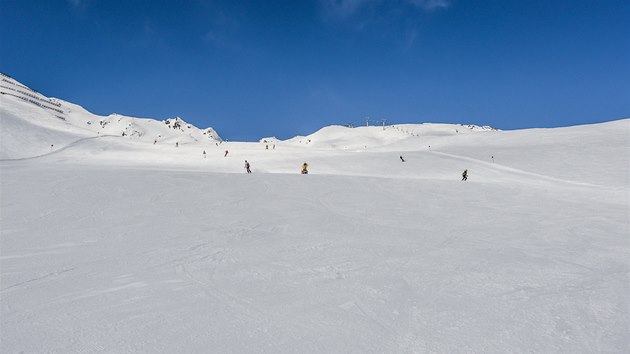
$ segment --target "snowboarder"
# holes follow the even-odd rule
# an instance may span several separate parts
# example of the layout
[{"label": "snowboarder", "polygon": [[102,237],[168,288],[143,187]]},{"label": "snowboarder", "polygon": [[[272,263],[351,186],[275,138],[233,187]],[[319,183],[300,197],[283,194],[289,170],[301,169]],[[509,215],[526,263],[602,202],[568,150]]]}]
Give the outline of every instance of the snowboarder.
[{"label": "snowboarder", "polygon": [[245,168],[247,173],[251,173],[250,166],[249,162],[246,159],[245,162]]},{"label": "snowboarder", "polygon": [[462,181],[466,181],[468,176],[468,173],[466,168],[462,174]]},{"label": "snowboarder", "polygon": [[230,151],[226,150],[225,151],[224,157],[228,157],[227,156],[229,152]]},{"label": "snowboarder", "polygon": [[308,174],[308,165],[305,161],[302,166],[302,169],[301,174]]},{"label": "snowboarder", "polygon": [[400,157],[401,162],[405,162],[405,161],[402,155]]}]

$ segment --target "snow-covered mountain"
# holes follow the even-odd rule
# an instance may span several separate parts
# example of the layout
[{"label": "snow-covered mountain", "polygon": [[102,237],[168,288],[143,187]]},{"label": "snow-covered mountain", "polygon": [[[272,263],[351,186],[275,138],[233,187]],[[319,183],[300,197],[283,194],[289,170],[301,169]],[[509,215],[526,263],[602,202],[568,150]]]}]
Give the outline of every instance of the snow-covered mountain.
[{"label": "snow-covered mountain", "polygon": [[117,114],[101,116],[90,113],[81,106],[59,99],[47,97],[12,78],[5,74],[0,75],[0,115],[2,119],[2,130],[0,150],[0,158],[10,159],[36,156],[51,152],[75,142],[79,140],[104,136],[119,136],[131,141],[150,143],[187,144],[204,142],[212,144],[223,141],[213,128],[200,129],[178,117],[161,121],[152,119],[131,117]]},{"label": "snow-covered mountain", "polygon": [[[90,113],[81,106],[55,98],[50,98],[24,85],[5,74],[1,74],[0,95],[0,114],[3,120],[0,158],[5,159],[23,158],[43,155],[63,148],[81,141],[104,137],[117,137],[126,138],[114,140],[112,144],[138,142],[138,148],[148,143],[158,145],[206,146],[215,145],[223,141],[213,128],[200,129],[178,117],[161,121],[152,119],[138,118],[115,114],[100,116]],[[433,138],[441,138],[463,134],[485,132],[497,132],[495,128],[458,124],[403,124],[394,126],[349,128],[340,126],[329,126],[307,136],[297,136],[282,142],[274,137],[260,139],[260,143],[267,144],[283,143],[288,145],[346,150],[363,150],[367,148],[381,148],[387,145],[404,142],[411,137],[420,137],[429,142]]]},{"label": "snow-covered mountain", "polygon": [[[75,105],[31,92],[15,83],[12,87],[33,96],[17,97],[13,90],[0,96],[0,352],[291,353],[485,353],[530,352],[561,353],[629,353],[630,303],[630,119],[563,128],[507,131],[457,124],[410,124],[380,127],[325,127],[312,134],[281,141],[272,137],[256,142],[222,142],[213,130],[199,130],[176,118],[162,122],[114,115],[98,117]],[[302,163],[309,163],[309,175],[300,175]],[[244,161],[250,162],[253,174],[245,174]],[[462,181],[462,171],[468,170],[468,181]]]},{"label": "snow-covered mountain", "polygon": [[[162,121],[129,117],[116,114],[97,116],[75,104],[44,96],[3,75],[0,98],[0,159],[18,159],[39,156],[41,161],[72,161],[80,163],[139,166],[177,166],[181,168],[202,168],[217,172],[241,172],[243,161],[247,158],[255,170],[273,173],[294,173],[307,158],[315,162],[319,173],[387,177],[451,178],[467,165],[474,164],[475,173],[493,175],[499,166],[538,175],[597,184],[622,184],[628,178],[625,169],[615,169],[602,173],[610,163],[620,166],[627,163],[627,134],[629,119],[593,125],[548,129],[534,129],[503,131],[485,126],[457,124],[406,124],[349,128],[341,126],[327,126],[307,136],[299,136],[283,141],[272,137],[261,139],[258,143],[242,142],[224,142],[212,128],[201,130],[179,118]],[[401,155],[417,154],[423,165],[444,168],[388,168]],[[376,153],[367,161],[356,159],[357,153]],[[465,163],[460,167],[452,163],[455,158]],[[223,159],[226,149],[229,157],[240,157]]]}]

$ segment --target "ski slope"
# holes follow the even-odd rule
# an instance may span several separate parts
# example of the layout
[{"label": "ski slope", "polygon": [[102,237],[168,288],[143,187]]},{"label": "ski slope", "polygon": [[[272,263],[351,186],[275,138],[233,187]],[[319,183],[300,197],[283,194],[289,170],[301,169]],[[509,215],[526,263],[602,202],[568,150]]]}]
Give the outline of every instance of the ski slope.
[{"label": "ski slope", "polygon": [[0,73],[0,102],[2,123],[0,127],[0,159],[11,159],[37,156],[56,151],[83,138],[99,138],[105,136],[124,137],[127,142],[150,143],[188,144],[205,142],[214,143],[222,140],[213,128],[200,129],[177,117],[160,121],[152,119],[130,117],[118,114],[103,116],[92,114],[80,106],[63,100],[48,97],[24,85],[15,79]]},{"label": "ski slope", "polygon": [[[630,305],[629,182],[630,120],[564,128],[505,131],[467,125],[421,124],[361,128],[327,127],[308,136],[264,142],[224,142],[208,130],[163,128],[167,123],[126,117],[116,129],[131,123],[140,136],[93,128],[101,119],[84,110],[82,119],[63,120],[14,97],[0,96],[1,141],[0,182],[0,352],[63,352],[380,353],[629,352]],[[301,163],[308,162],[310,175],[299,175]],[[245,159],[251,163],[254,174],[244,174]],[[460,181],[463,169],[470,171],[467,182]],[[110,117],[110,129],[121,118]]]}]

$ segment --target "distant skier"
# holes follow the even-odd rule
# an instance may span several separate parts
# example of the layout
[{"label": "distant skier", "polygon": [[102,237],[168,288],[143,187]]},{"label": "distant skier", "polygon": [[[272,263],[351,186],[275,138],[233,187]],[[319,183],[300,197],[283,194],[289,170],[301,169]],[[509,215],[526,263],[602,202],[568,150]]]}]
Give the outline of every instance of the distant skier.
[{"label": "distant skier", "polygon": [[155,145],[157,143],[157,139],[155,139],[153,144]]},{"label": "distant skier", "polygon": [[494,164],[494,156],[491,156],[492,161]]},{"label": "distant skier", "polygon": [[405,162],[405,161],[402,155],[400,157],[401,162]]},{"label": "distant skier", "polygon": [[462,181],[466,181],[468,176],[468,173],[466,168],[462,174]]},{"label": "distant skier", "polygon": [[301,174],[308,174],[308,165],[305,161],[302,166]]},{"label": "distant skier", "polygon": [[207,151],[203,150],[203,154],[204,160],[206,157],[206,152]]},{"label": "distant skier", "polygon": [[179,145],[177,141],[175,145],[177,148]]},{"label": "distant skier", "polygon": [[250,166],[249,162],[246,159],[245,162],[245,168],[247,173],[251,173]]},{"label": "distant skier", "polygon": [[230,151],[226,150],[225,151],[224,157],[228,157],[227,156],[229,152]]}]

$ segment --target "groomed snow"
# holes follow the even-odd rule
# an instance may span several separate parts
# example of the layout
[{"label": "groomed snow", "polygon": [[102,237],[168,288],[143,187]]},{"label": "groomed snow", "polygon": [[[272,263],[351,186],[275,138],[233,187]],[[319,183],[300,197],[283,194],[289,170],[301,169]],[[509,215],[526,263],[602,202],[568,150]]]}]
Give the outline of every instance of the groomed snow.
[{"label": "groomed snow", "polygon": [[[499,131],[479,127],[425,124],[359,128],[327,127],[311,135],[270,144],[229,142],[165,131],[162,141],[95,132],[44,114],[43,109],[0,95],[2,138],[0,221],[0,352],[195,352],[332,353],[611,352],[630,352],[630,243],[629,120],[566,128]],[[154,133],[150,124],[129,118],[135,126]],[[299,175],[301,163],[308,162],[310,175]],[[244,174],[243,160],[251,162],[253,174]],[[460,181],[463,169],[469,170],[469,180]]]}]

